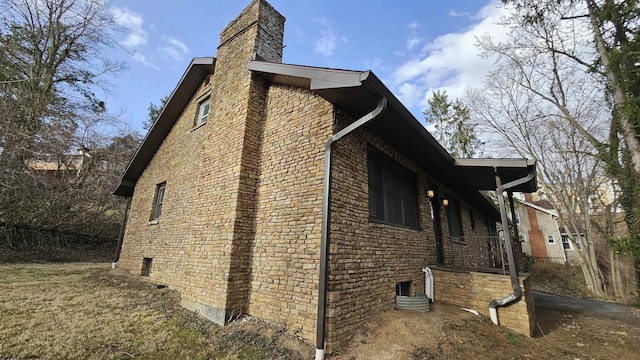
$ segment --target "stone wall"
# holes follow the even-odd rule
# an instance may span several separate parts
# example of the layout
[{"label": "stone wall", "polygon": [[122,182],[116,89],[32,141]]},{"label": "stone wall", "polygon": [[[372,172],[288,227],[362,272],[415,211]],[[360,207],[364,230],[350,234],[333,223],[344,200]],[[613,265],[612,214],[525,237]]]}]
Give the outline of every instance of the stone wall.
[{"label": "stone wall", "polygon": [[[151,274],[154,281],[165,283],[181,291],[183,305],[199,312],[216,322],[223,323],[230,317],[245,312],[249,295],[250,257],[249,249],[255,232],[256,190],[260,160],[259,153],[266,100],[267,84],[247,69],[246,65],[256,52],[272,61],[280,61],[282,54],[282,36],[284,29],[284,19],[265,1],[256,0],[222,31],[214,74],[204,82],[189,103],[136,183],[123,245],[120,266],[134,272],[140,272],[143,258],[153,258]],[[149,221],[157,184],[166,182],[166,192],[161,217],[156,221]],[[193,128],[198,105],[209,96],[211,105],[207,122],[201,126]]]},{"label": "stone wall", "polygon": [[[438,268],[432,269],[434,277],[434,301],[439,301],[477,310],[482,315],[489,316],[489,304],[492,300],[501,298],[513,293],[510,277],[506,275],[450,270]],[[519,281],[522,292],[521,300],[506,307],[497,307],[499,324],[527,336],[533,336],[535,328],[535,311],[532,293],[526,278],[520,276]]]},{"label": "stone wall", "polygon": [[[396,284],[403,282],[411,282],[410,294],[424,293],[424,274],[421,269],[428,265],[436,263],[435,248],[435,236],[433,226],[431,201],[426,195],[430,180],[428,172],[407,159],[366,129],[359,129],[334,144],[332,170],[332,187],[330,236],[327,329],[327,350],[332,351],[342,348],[356,330],[373,315],[382,311],[395,308]],[[367,154],[370,147],[381,152],[417,175],[418,216],[419,222],[418,229],[370,221],[368,205],[368,183]],[[485,260],[487,251],[484,222],[485,217],[475,210],[475,229],[471,227],[468,205],[463,202],[463,222],[467,239],[464,243],[456,244],[456,252],[445,252],[455,263],[464,263],[468,266],[489,266]],[[336,131],[353,121],[339,111]],[[432,204],[440,207],[444,234],[448,234],[446,209],[439,204]]]},{"label": "stone wall", "polygon": [[321,227],[321,215],[324,161],[324,144],[332,134],[333,106],[310,91],[284,86],[272,85],[268,93],[266,112],[263,128],[263,139],[260,154],[261,162],[256,199],[255,238],[251,245],[251,276],[248,314],[282,324],[291,331],[309,340],[314,339],[317,309]]},{"label": "stone wall", "polygon": [[[150,276],[154,281],[167,284],[181,292],[183,305],[219,323],[244,312],[283,325],[310,341],[315,336],[320,240],[324,145],[330,135],[353,120],[310,91],[268,83],[245,67],[255,52],[271,61],[280,61],[282,54],[283,17],[264,1],[256,0],[222,32],[214,74],[203,82],[138,180],[133,197],[119,266],[140,274],[143,258],[153,258]],[[411,295],[424,292],[423,266],[436,263],[432,205],[440,208],[443,233],[448,235],[446,209],[426,197],[431,169],[422,169],[366,130],[360,129],[335,144],[332,168],[332,189],[327,321],[327,350],[339,350],[371,315],[395,307],[396,283],[411,282]],[[369,221],[368,212],[368,185],[367,152],[371,146],[416,174],[416,183],[419,225],[417,229]],[[475,229],[471,228],[468,204],[461,202],[465,241],[445,250],[445,259],[456,265],[487,267],[488,260],[483,215],[475,211]],[[167,182],[161,218],[149,222],[157,184]],[[198,105],[208,97],[212,103],[205,125],[193,127]],[[441,183],[437,188],[449,196],[456,196]]]},{"label": "stone wall", "polygon": [[[334,144],[332,164],[332,188],[330,234],[327,329],[327,350],[333,351],[341,348],[361,325],[372,315],[395,307],[396,283],[411,281],[411,293],[424,292],[423,274],[421,268],[430,263],[435,263],[434,235],[429,214],[429,203],[423,190],[426,185],[426,174],[368,131],[359,129]],[[417,230],[395,225],[382,224],[369,221],[367,154],[370,145],[417,174],[417,189],[420,226]],[[343,126],[352,120],[340,112],[338,126]]]}]

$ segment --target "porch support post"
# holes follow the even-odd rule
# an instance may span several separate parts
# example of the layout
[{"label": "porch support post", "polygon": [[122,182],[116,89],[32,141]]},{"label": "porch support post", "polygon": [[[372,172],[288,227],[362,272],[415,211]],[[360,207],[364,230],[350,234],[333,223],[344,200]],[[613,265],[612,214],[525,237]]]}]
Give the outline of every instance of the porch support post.
[{"label": "porch support post", "polygon": [[[513,227],[515,240],[518,242],[520,241],[518,226],[516,219],[516,215],[513,196],[513,191],[511,190],[507,190],[508,200],[509,200],[511,216]],[[516,256],[515,260],[514,258],[516,268],[518,268],[518,257]],[[515,250],[518,250],[521,252],[521,247],[518,247],[520,248]]]}]

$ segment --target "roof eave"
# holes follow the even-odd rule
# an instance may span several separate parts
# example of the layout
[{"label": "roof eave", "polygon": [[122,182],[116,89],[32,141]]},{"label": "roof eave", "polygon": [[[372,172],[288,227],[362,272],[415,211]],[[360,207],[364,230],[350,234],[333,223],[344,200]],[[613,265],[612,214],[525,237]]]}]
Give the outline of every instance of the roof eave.
[{"label": "roof eave", "polygon": [[213,73],[215,68],[215,57],[197,57],[192,60],[176,86],[170,95],[158,118],[145,137],[121,177],[120,181],[114,190],[113,195],[128,197],[132,197],[135,184],[137,180],[177,120],[185,106],[187,105],[191,98],[206,76]]}]

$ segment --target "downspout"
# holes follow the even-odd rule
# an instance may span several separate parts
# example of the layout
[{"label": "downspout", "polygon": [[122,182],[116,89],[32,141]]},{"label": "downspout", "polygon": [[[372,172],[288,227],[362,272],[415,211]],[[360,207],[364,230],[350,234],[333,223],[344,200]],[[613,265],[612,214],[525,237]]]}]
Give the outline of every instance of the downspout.
[{"label": "downspout", "polygon": [[114,259],[112,263],[112,268],[116,267],[120,257],[121,249],[125,232],[126,225],[128,217],[128,213],[131,203],[132,196],[126,198],[125,212],[124,212],[123,218],[120,229],[119,235],[116,252]]},{"label": "downspout", "polygon": [[[516,215],[514,202],[513,195],[513,191],[508,190],[507,193],[509,204],[511,217],[514,231],[514,236],[517,244],[520,244],[520,236],[518,226],[516,219]],[[514,259],[514,264],[517,268],[519,265],[523,266],[519,268],[524,268],[524,264],[518,264],[517,259]],[[521,245],[516,249],[521,255],[522,249]]]},{"label": "downspout", "polygon": [[326,308],[327,288],[327,275],[329,244],[330,199],[331,193],[331,164],[332,146],[335,142],[379,116],[386,108],[387,104],[387,100],[384,96],[378,103],[377,107],[372,111],[354,122],[328,139],[325,145],[325,158],[323,188],[322,216],[321,233],[321,247],[320,260],[319,283],[318,301],[316,343],[316,360],[323,360],[325,353]]},{"label": "downspout", "polygon": [[497,188],[496,190],[499,202],[503,232],[505,239],[505,244],[509,266],[510,278],[514,292],[503,298],[492,300],[489,304],[489,312],[492,322],[497,325],[499,325],[497,311],[496,307],[505,306],[519,299],[521,295],[521,291],[518,279],[517,271],[514,260],[514,257],[509,230],[505,203],[503,191],[525,183],[533,179],[535,175],[535,171],[530,172],[526,177],[518,179],[508,183],[501,185],[501,179],[496,168],[496,174],[495,176]]}]

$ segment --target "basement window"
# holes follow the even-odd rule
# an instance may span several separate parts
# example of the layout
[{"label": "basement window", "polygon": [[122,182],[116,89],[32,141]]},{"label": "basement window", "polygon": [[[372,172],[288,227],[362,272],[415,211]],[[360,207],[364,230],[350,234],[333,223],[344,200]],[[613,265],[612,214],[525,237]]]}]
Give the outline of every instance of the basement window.
[{"label": "basement window", "polygon": [[411,282],[412,281],[404,281],[406,282],[401,282],[396,284],[396,296],[410,296]]},{"label": "basement window", "polygon": [[153,258],[143,258],[142,265],[141,276],[150,276],[152,266],[152,262]]}]

